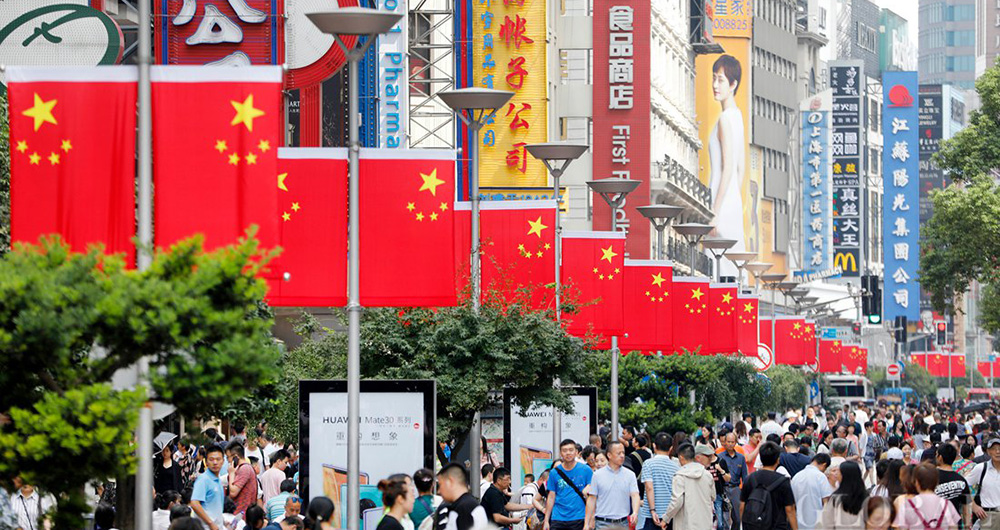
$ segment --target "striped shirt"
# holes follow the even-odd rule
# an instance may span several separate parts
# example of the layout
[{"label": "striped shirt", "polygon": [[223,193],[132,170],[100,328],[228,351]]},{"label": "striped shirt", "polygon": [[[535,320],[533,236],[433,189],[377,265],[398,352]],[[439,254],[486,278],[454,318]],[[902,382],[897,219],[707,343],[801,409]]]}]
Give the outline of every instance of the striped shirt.
[{"label": "striped shirt", "polygon": [[41,515],[46,513],[52,509],[54,502],[47,496],[41,498],[37,491],[33,491],[29,496],[24,496],[20,491],[10,496],[10,501],[14,512],[17,516],[19,526],[24,530],[36,530],[40,528],[38,520]]},{"label": "striped shirt", "polygon": [[[644,463],[640,477],[643,487],[648,483],[653,483],[654,501],[657,514],[662,517],[665,513],[672,499],[672,484],[675,475],[680,468],[679,464],[665,455],[656,455]],[[646,519],[651,517],[648,495],[646,496],[640,509],[636,528],[643,528]]]}]

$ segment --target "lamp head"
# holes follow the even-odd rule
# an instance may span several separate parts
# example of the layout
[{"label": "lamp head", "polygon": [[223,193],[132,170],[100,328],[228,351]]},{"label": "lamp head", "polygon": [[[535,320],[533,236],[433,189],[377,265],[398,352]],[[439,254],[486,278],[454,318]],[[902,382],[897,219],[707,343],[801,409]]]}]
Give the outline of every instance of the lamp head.
[{"label": "lamp head", "polygon": [[306,14],[307,18],[323,33],[339,36],[353,35],[358,36],[378,35],[390,31],[402,18],[403,14],[362,7],[346,7],[327,11],[310,13]]},{"label": "lamp head", "polygon": [[491,110],[501,108],[514,96],[514,92],[508,91],[473,87],[454,90],[439,93],[438,97],[450,108],[456,112],[482,110]]},{"label": "lamp head", "polygon": [[545,161],[574,160],[583,155],[590,147],[585,144],[578,144],[563,142],[551,142],[525,145],[525,148],[534,158]]}]

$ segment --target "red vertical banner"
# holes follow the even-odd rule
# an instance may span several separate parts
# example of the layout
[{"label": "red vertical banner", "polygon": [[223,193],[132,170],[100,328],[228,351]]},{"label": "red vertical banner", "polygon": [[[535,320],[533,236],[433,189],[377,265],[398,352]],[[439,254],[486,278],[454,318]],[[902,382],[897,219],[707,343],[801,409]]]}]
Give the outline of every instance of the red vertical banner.
[{"label": "red vertical banner", "polygon": [[442,150],[363,149],[360,155],[360,296],[362,305],[374,307],[440,307],[456,305],[454,205],[455,191],[455,151]]},{"label": "red vertical banner", "polygon": [[710,319],[710,282],[707,278],[685,277],[674,277],[674,283],[672,311],[673,337],[673,348],[676,353],[682,353],[686,351],[703,355],[707,354]]},{"label": "red vertical banner", "polygon": [[739,352],[745,356],[756,356],[758,351],[759,335],[758,313],[759,311],[759,298],[755,295],[741,294],[738,297],[737,316],[737,344]]},{"label": "red vertical banner", "polygon": [[819,362],[817,371],[820,373],[837,373],[841,372],[842,362],[842,350],[841,341],[837,340],[819,340]]},{"label": "red vertical banner", "polygon": [[454,206],[455,242],[454,253],[456,266],[456,293],[459,299],[464,299],[471,294],[471,286],[470,282],[471,274],[470,264],[471,252],[471,203],[467,201],[455,201]]},{"label": "red vertical banner", "polygon": [[775,343],[774,360],[775,364],[790,365],[803,365],[803,361],[801,336],[804,325],[804,321],[796,317],[784,316],[777,316],[775,323]]},{"label": "red vertical banner", "polygon": [[[631,258],[642,259],[649,257],[650,243],[650,223],[635,209],[650,202],[649,174],[650,170],[650,67],[651,63],[650,46],[650,3],[621,0],[596,0],[593,5],[593,95],[592,99],[593,131],[593,173],[596,178],[632,178],[642,183],[629,194],[624,208],[618,210],[617,228],[628,233],[627,249]],[[610,209],[600,197],[594,197],[594,228],[602,230],[610,229]]]},{"label": "red vertical banner", "polygon": [[950,355],[951,377],[966,377],[966,358],[964,354],[951,353]]},{"label": "red vertical banner", "polygon": [[58,233],[74,252],[84,252],[91,244],[103,244],[105,253],[124,253],[129,266],[134,265],[135,206],[134,165],[135,140],[136,68],[123,66],[79,68],[69,67],[24,67],[10,66],[6,75],[9,100],[11,237],[14,242],[36,243],[41,235]]},{"label": "red vertical banner", "polygon": [[804,331],[802,335],[803,347],[804,364],[809,365],[818,365],[817,340],[817,328],[815,322],[810,320],[806,320]]},{"label": "red vertical banner", "polygon": [[595,334],[602,345],[612,336],[621,336],[624,329],[623,314],[625,238],[623,234],[610,232],[564,232],[562,242],[562,265],[561,272],[566,300],[574,298],[580,309],[574,314],[562,314],[569,332],[577,336]]},{"label": "red vertical banner", "polygon": [[867,373],[867,353],[861,346],[855,345],[844,345],[842,356],[842,363],[847,372],[854,374],[862,374]]},{"label": "red vertical banner", "polygon": [[556,202],[552,200],[525,200],[521,201],[481,201],[481,236],[482,290],[484,298],[490,296],[499,296],[503,303],[523,303],[533,309],[545,309],[554,305],[555,257],[555,228]]},{"label": "red vertical banner", "polygon": [[275,214],[278,202],[277,171],[277,150],[282,137],[283,116],[281,86],[282,72],[280,67],[213,68],[180,66],[154,66],[151,73],[152,91],[155,210],[155,241],[157,246],[164,247],[195,234],[203,234],[207,250],[236,242],[252,224],[258,227],[257,238],[265,249],[277,246],[279,219]]},{"label": "red vertical banner", "polygon": [[737,284],[710,284],[710,302],[709,325],[711,332],[708,337],[708,353],[719,354],[734,354],[738,351],[737,338],[737,327],[739,306],[737,296]]},{"label": "red vertical banner", "polygon": [[671,298],[673,289],[672,263],[668,261],[640,260],[625,260],[625,280],[624,309],[625,335],[619,340],[619,346],[622,351],[638,350],[646,352],[660,351],[668,353],[672,351],[672,302]]},{"label": "red vertical banner", "polygon": [[269,271],[266,276],[269,286],[268,301],[272,306],[325,307],[343,306],[347,304],[348,198],[348,173],[347,150],[334,148],[280,148],[278,154],[278,202],[275,216],[279,219],[278,242],[283,252],[268,265]]},{"label": "red vertical banner", "polygon": [[759,317],[758,321],[759,339],[759,343],[765,345],[771,352],[773,360],[774,353],[773,351],[775,346],[772,335],[773,326],[772,320],[769,318]]}]

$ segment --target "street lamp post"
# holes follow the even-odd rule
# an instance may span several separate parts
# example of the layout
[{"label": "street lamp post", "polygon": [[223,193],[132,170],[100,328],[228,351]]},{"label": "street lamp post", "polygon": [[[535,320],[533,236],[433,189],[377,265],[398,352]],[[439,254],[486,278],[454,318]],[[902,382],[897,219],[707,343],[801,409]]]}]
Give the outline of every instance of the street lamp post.
[{"label": "street lamp post", "polygon": [[[471,225],[470,274],[472,285],[472,306],[474,314],[479,315],[481,296],[479,189],[479,131],[495,114],[497,109],[502,108],[513,96],[515,92],[481,88],[464,88],[440,93],[438,97],[473,131],[472,148],[469,166],[469,194],[471,205]],[[470,481],[470,490],[474,496],[480,497],[480,483],[478,479],[481,457],[481,417],[478,411],[474,417],[469,439],[471,470],[475,470]]]},{"label": "street lamp post", "polygon": [[775,321],[776,312],[775,309],[775,292],[777,284],[786,278],[786,273],[768,273],[759,276],[758,281],[762,280],[771,292],[770,303],[770,315],[772,327],[771,334],[772,340],[770,345],[773,357],[774,351],[774,343]]},{"label": "street lamp post", "polygon": [[706,238],[701,241],[702,247],[709,250],[715,259],[715,282],[721,282],[721,261],[727,250],[736,244],[736,240],[720,238]]},{"label": "street lamp post", "polygon": [[738,270],[737,285],[739,290],[742,291],[743,277],[743,271],[745,266],[750,262],[757,257],[757,253],[743,252],[726,252],[725,257],[731,261]]},{"label": "street lamp post", "polygon": [[786,302],[789,295],[790,291],[794,289],[799,285],[798,282],[792,281],[780,281],[772,285],[772,317],[771,321],[772,331],[771,335],[772,345],[772,353],[774,352],[776,335],[776,323],[775,314],[774,293],[774,289],[782,291],[784,297],[786,297]]},{"label": "street lamp post", "polygon": [[[347,380],[348,392],[348,486],[346,500],[348,530],[359,530],[360,472],[360,323],[362,308],[360,304],[359,281],[360,277],[359,234],[360,224],[359,125],[360,105],[359,82],[359,62],[379,35],[390,31],[402,18],[401,14],[360,7],[350,7],[323,12],[307,13],[307,17],[323,33],[331,34],[345,55],[348,63],[348,84],[349,106],[348,112],[349,208],[349,233],[348,336]],[[363,43],[361,38],[355,38],[349,47],[344,40],[345,36],[366,37]]]},{"label": "street lamp post", "polygon": [[[526,150],[534,157],[542,161],[553,177],[553,196],[556,200],[555,223],[555,284],[555,313],[557,322],[561,320],[561,209],[560,178],[573,160],[579,158],[590,147],[585,144],[576,144],[561,142],[533,144],[525,146]],[[558,454],[559,446],[562,436],[562,420],[561,411],[553,406],[553,455]],[[556,387],[560,386],[560,380],[555,380]]]},{"label": "street lamp post", "polygon": [[743,267],[753,275],[755,282],[755,292],[759,297],[761,284],[761,275],[774,266],[773,264],[765,262],[756,262],[752,261],[745,264]]},{"label": "street lamp post", "polygon": [[[616,178],[607,178],[598,180],[587,181],[588,187],[594,192],[600,195],[611,208],[611,227],[613,232],[617,232],[617,212],[624,204],[626,196],[640,184],[639,180]],[[618,425],[619,414],[618,399],[618,366],[619,362],[618,337],[614,335],[611,339],[611,387],[610,391],[611,411],[611,432],[612,440],[618,440],[619,436]]]},{"label": "street lamp post", "polygon": [[697,243],[715,227],[711,225],[699,223],[684,223],[682,224],[674,225],[673,229],[678,233],[685,237],[689,245],[690,259],[689,263],[691,276],[696,276],[695,263],[695,256],[697,253]]},{"label": "street lamp post", "polygon": [[656,256],[658,260],[664,260],[666,254],[665,250],[664,231],[676,217],[683,213],[684,208],[679,206],[661,205],[638,206],[636,210],[650,221],[657,233],[657,243]]}]

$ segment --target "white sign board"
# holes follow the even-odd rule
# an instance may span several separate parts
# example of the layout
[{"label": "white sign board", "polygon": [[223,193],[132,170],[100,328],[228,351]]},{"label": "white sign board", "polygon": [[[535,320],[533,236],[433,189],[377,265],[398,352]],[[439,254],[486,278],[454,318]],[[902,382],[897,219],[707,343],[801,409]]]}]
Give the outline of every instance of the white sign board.
[{"label": "white sign board", "polygon": [[[420,468],[433,468],[434,448],[434,381],[371,380],[361,382],[360,418],[360,483],[373,485],[396,472],[411,475]],[[303,495],[310,499],[323,495],[334,501],[337,515],[343,512],[340,503],[342,488],[347,479],[347,397],[345,381],[300,381],[300,407],[301,483],[304,489]]]},{"label": "white sign board", "polygon": [[[553,458],[553,414],[552,407],[534,407],[526,411],[512,405],[509,395],[504,392],[504,462],[510,467],[512,478],[511,491],[517,492],[523,484],[523,476],[529,472],[537,477],[542,469],[547,469]],[[562,413],[562,439],[571,439],[583,446],[588,445],[590,435],[597,432],[597,396],[595,388],[577,388],[572,398],[574,413]]]},{"label": "white sign board", "polygon": [[901,371],[901,366],[896,363],[892,363],[886,366],[886,380],[891,381],[900,381]]}]

